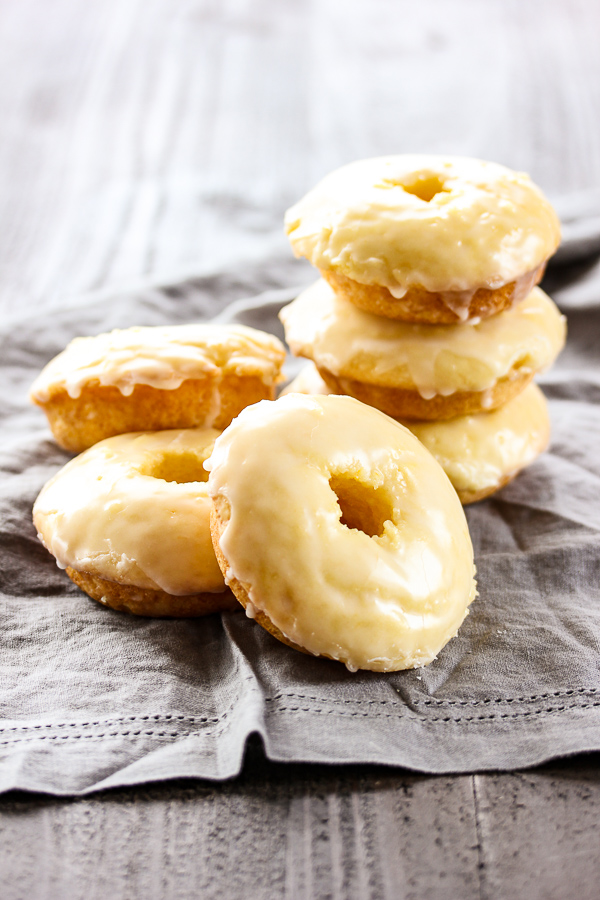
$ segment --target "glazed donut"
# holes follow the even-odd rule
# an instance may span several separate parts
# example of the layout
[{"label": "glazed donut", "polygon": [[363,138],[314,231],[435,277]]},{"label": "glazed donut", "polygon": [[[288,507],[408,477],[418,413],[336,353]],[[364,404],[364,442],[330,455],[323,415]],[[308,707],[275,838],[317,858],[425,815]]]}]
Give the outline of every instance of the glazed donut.
[{"label": "glazed donut", "polygon": [[240,325],[191,324],[182,326],[136,327],[73,340],[65,350],[47,364],[32,386],[29,398],[45,410],[54,438],[64,449],[79,452],[110,436],[123,433],[203,426],[222,429],[248,404],[275,397],[275,384],[282,380],[281,372],[285,351],[280,341],[272,335]]},{"label": "glazed donut", "polygon": [[203,464],[211,452],[218,431],[205,428],[121,435],[101,441],[71,461],[45,485],[35,503],[32,516],[41,541],[75,583],[96,600],[115,609],[145,616],[198,616],[238,606],[231,592],[227,591],[212,548],[210,533],[210,503]]},{"label": "glazed donut", "polygon": [[244,410],[220,437],[206,466],[210,470],[209,489],[214,505],[211,521],[214,547],[226,581],[250,616],[283,642],[314,655],[339,660],[351,670],[393,671],[427,665],[456,633],[475,594],[473,552],[464,514],[457,496],[439,465],[406,428],[350,397],[291,394],[272,402],[262,402]]},{"label": "glazed donut", "polygon": [[328,395],[336,393],[330,389],[321,377],[316,367],[313,362],[307,362],[300,371],[280,392],[279,396],[282,397],[292,393],[297,393],[309,395]]},{"label": "glazed donut", "polygon": [[528,176],[497,164],[468,158],[402,154],[353,162],[329,174],[285,214],[285,227],[296,255],[308,258],[341,296],[369,312],[394,319],[433,324],[449,324],[493,315],[525,298],[542,277],[547,259],[554,253],[560,240],[559,220],[553,208]]},{"label": "glazed donut", "polygon": [[513,308],[481,322],[446,326],[422,325],[391,320],[369,314],[338,297],[324,280],[320,280],[280,312],[287,341],[293,353],[313,360],[326,384],[335,394],[348,394],[399,419],[437,420],[489,411],[503,405],[522,391],[536,373],[551,365],[564,344],[566,327],[564,318],[547,295],[536,287],[524,301]]},{"label": "glazed donut", "polygon": [[[550,426],[547,403],[541,390],[534,384],[530,384],[523,392],[496,410],[453,419],[428,422],[406,421],[406,425],[433,455],[446,473],[464,506],[489,496],[504,486],[543,452],[549,442]],[[320,395],[332,393],[310,362],[281,394],[297,392]]]}]

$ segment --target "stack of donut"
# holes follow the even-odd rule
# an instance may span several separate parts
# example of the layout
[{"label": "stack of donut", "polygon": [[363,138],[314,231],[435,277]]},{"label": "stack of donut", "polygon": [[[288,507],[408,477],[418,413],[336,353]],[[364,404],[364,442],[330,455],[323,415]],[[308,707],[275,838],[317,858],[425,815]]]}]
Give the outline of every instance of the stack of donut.
[{"label": "stack of donut", "polygon": [[131,329],[77,340],[48,364],[32,387],[31,398],[45,410],[58,443],[79,454],[46,484],[34,505],[34,520],[40,539],[75,583],[95,599],[118,610],[153,616],[195,616],[243,605],[248,616],[284,643],[310,654],[342,662],[351,670],[393,671],[429,664],[458,630],[476,593],[473,553],[463,505],[494,492],[543,450],[549,434],[546,404],[531,378],[552,363],[564,343],[566,323],[552,302],[536,285],[560,238],[557,218],[549,203],[527,177],[490,163],[431,157],[392,157],[359,162],[333,173],[290,210],[285,221],[295,250],[319,267],[323,277],[281,313],[291,351],[313,361],[291,393],[274,400],[285,352],[275,337],[241,326],[198,325]]},{"label": "stack of donut", "polygon": [[39,538],[72,580],[92,598],[115,610],[148,616],[198,616],[243,606],[247,615],[283,642],[306,653],[342,662],[351,670],[393,671],[428,664],[457,632],[476,593],[473,551],[463,508],[443,470],[410,431],[377,410],[350,397],[293,395],[273,400],[285,352],[278,339],[252,329],[222,326],[186,326],[160,329],[138,328],[76,340],[45,367],[31,389],[31,399],[45,410],[58,443],[79,453],[43,487],[32,513]]},{"label": "stack of donut", "polygon": [[39,538],[69,576],[87,595],[114,609],[147,616],[199,616],[237,607],[216,561],[210,534],[210,501],[204,464],[221,432],[244,407],[264,399],[273,400],[286,353],[282,344],[273,336],[244,326],[190,325],[164,327],[137,327],[74,340],[43,369],[31,388],[30,398],[46,412],[54,437],[63,448],[79,453],[45,485],[34,505],[33,515]]},{"label": "stack of donut", "polygon": [[497,491],[542,452],[550,438],[546,401],[532,377],[552,364],[565,342],[565,321],[550,298],[537,285],[560,240],[559,222],[552,206],[527,176],[493,163],[471,159],[408,155],[365,160],[350,164],[329,175],[286,213],[286,228],[296,256],[304,256],[319,269],[322,277],[280,313],[291,352],[313,362],[290,387],[293,392],[348,394],[405,423],[438,459],[465,505]]}]

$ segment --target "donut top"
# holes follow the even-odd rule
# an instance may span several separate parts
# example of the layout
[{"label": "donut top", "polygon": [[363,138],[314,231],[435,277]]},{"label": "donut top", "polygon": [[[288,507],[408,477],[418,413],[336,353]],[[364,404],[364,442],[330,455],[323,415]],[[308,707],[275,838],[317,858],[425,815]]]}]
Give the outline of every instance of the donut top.
[{"label": "donut top", "polygon": [[414,285],[432,292],[457,291],[473,292],[482,287],[495,289],[535,269],[555,251],[560,239],[559,220],[551,205],[526,174],[512,171],[498,164],[468,158],[415,155],[378,157],[351,163],[329,174],[285,214],[285,226],[296,256],[303,256],[320,269],[332,270],[362,283],[386,286],[399,299]]},{"label": "donut top", "polygon": [[459,391],[484,391],[494,386],[497,380],[514,371],[518,374],[530,374],[551,365],[564,344],[566,329],[565,320],[549,297],[540,288],[535,288],[526,299],[514,307],[482,321],[451,325],[421,325],[382,318],[363,311],[338,296],[322,278],[280,312],[289,346],[295,355],[307,357],[335,375],[373,384],[416,390],[426,399]]},{"label": "donut top", "polygon": [[242,325],[188,324],[177,326],[149,327],[134,327],[93,336],[76,338],[43,369],[31,388],[31,397],[34,402],[45,403],[56,390],[64,390],[73,398],[77,398],[85,386],[92,384],[117,387],[123,395],[130,395],[136,385],[141,384],[167,390],[176,389],[187,379],[201,378],[206,375],[218,378],[228,374],[260,377],[266,385],[281,381],[280,371],[286,353],[280,341],[272,335]]},{"label": "donut top", "polygon": [[473,553],[464,513],[456,494],[439,465],[408,430],[380,412],[349,397],[290,394],[275,401],[263,401],[243,410],[217,441],[206,467],[210,470],[209,489],[212,498],[225,497],[231,511],[218,543],[229,565],[225,580],[238,579],[249,592],[248,614],[261,610],[288,639],[312,653],[343,661],[352,670],[360,668],[387,671],[427,664],[457,631],[475,594]]},{"label": "donut top", "polygon": [[456,490],[476,493],[495,486],[532,462],[549,441],[550,427],[547,405],[544,395],[537,385],[531,384],[516,397],[492,412],[460,417],[446,421],[416,422],[407,425],[410,429],[436,458],[450,479]]},{"label": "donut top", "polygon": [[[531,383],[517,396],[496,410],[447,420],[421,422],[417,421],[405,422],[406,426],[434,456],[446,473],[455,489],[460,492],[478,493],[496,485],[533,461],[547,443],[550,432],[550,427],[547,404],[544,395],[537,385]],[[330,390],[318,373],[313,363],[308,363],[282,394],[297,392],[316,395],[331,394]]]},{"label": "donut top", "polygon": [[45,485],[34,505],[34,523],[43,544],[55,557],[60,567],[70,567],[108,580],[148,589],[161,589],[173,595],[223,591],[225,585],[212,548],[209,523],[210,505],[203,462],[210,454],[218,431],[205,428],[121,435],[101,441],[71,461]]}]

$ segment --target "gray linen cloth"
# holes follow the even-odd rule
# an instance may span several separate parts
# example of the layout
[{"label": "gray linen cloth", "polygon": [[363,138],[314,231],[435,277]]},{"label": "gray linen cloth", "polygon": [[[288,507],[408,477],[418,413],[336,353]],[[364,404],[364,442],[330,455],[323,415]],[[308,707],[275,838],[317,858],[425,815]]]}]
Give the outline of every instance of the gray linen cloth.
[{"label": "gray linen cloth", "polygon": [[[1,566],[0,697],[0,786],[63,795],[183,776],[225,779],[239,772],[248,735],[259,733],[271,760],[384,763],[434,773],[527,767],[556,756],[600,748],[600,407],[600,266],[581,259],[574,265],[553,268],[547,284],[569,315],[570,340],[557,365],[541,379],[551,407],[553,438],[550,450],[497,496],[470,507],[467,513],[476,555],[480,593],[459,633],[428,668],[392,674],[350,673],[340,664],[304,656],[279,643],[241,612],[195,620],[151,620],[108,611],[75,588],[38,541],[31,520],[31,506],[43,483],[70,457],[53,443],[42,413],[27,403],[26,392],[38,369],[74,336],[138,324],[174,323],[208,318],[241,293],[264,293],[229,307],[218,316],[282,334],[275,313],[297,292],[264,288],[313,277],[308,269],[277,259],[264,269],[217,276],[162,289],[150,287],[124,296],[97,296],[51,312],[14,317],[0,328],[2,379],[0,450]],[[581,257],[572,241],[569,261]]]}]

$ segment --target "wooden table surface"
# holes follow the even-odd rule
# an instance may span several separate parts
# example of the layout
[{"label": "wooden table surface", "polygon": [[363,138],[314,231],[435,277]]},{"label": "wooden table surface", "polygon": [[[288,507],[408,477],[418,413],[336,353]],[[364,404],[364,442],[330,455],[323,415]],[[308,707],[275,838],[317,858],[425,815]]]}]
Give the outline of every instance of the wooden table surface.
[{"label": "wooden table surface", "polygon": [[[322,174],[347,160],[375,154],[423,149],[486,156],[528,171],[553,196],[600,187],[600,18],[597,5],[585,0],[489,0],[428,0],[420,4],[387,0],[326,0],[316,3],[269,0],[96,0],[21,0],[0,3],[0,310],[4,316],[61,303],[86,293],[147,279],[169,281],[186,274],[264,265],[270,285],[290,285],[295,269],[281,232],[282,211]],[[181,782],[121,790],[74,801],[16,794],[0,799],[0,895],[4,900],[54,898],[386,898],[597,898],[600,894],[600,779],[597,754],[517,773],[431,777],[380,768],[272,764],[251,744],[242,777],[230,783]]]}]

